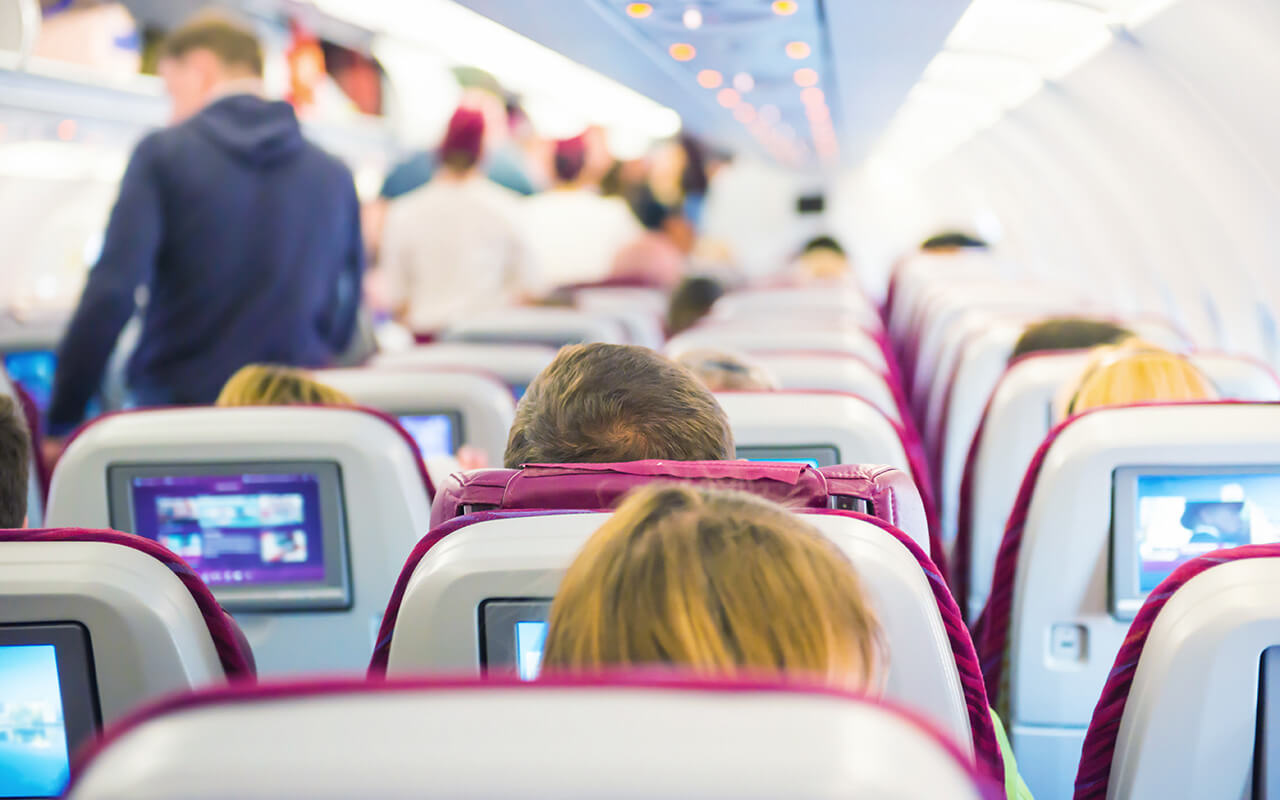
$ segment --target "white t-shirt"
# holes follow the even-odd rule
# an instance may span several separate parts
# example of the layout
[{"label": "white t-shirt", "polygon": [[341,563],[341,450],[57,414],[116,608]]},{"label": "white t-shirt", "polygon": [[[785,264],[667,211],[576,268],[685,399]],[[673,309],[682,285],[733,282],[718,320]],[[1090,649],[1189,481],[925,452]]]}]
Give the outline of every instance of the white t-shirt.
[{"label": "white t-shirt", "polygon": [[472,314],[506,304],[512,296],[529,288],[532,270],[529,250],[515,216],[517,196],[479,175],[459,180],[439,175],[420,188],[390,202],[384,229],[380,261],[387,297],[394,309],[408,302],[407,325],[416,332],[432,333]]},{"label": "white t-shirt", "polygon": [[544,291],[559,286],[597,281],[607,277],[618,251],[645,232],[624,200],[616,197],[603,197],[588,190],[553,190],[523,199],[523,221],[538,269],[538,284]]}]

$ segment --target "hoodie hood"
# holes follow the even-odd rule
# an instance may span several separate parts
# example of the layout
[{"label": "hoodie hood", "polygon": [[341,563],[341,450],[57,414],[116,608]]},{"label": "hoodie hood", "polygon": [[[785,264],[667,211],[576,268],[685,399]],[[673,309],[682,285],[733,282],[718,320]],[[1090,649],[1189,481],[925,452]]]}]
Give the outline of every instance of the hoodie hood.
[{"label": "hoodie hood", "polygon": [[256,167],[267,167],[292,159],[301,151],[304,141],[299,123],[292,107],[284,102],[270,101],[251,94],[237,94],[220,99],[210,104],[189,121],[194,129],[239,160]]}]

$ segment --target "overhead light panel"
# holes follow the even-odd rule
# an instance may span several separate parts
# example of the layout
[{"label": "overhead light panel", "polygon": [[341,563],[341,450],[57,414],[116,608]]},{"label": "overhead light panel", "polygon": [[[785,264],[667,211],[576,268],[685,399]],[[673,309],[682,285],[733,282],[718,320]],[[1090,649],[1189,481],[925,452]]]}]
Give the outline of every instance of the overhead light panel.
[{"label": "overhead light panel", "polygon": [[703,14],[698,8],[694,7],[687,8],[682,16],[682,21],[685,27],[690,30],[697,30],[703,25]]}]

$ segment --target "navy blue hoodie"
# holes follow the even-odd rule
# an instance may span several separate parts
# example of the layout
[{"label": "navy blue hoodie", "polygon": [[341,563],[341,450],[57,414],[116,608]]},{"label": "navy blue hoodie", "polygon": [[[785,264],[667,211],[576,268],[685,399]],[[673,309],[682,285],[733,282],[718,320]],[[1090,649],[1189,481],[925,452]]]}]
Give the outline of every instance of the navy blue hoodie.
[{"label": "navy blue hoodie", "polygon": [[134,311],[138,286],[149,287],[141,337],[128,367],[128,384],[144,403],[202,404],[214,401],[226,380],[241,366],[257,362],[310,366],[325,366],[347,345],[353,333],[364,265],[358,202],[351,173],[342,163],[305,140],[291,106],[241,93],[215,101],[186,122],[148,135],[134,150],[107,228],[104,247],[58,351],[58,365],[49,412],[49,432],[60,435],[79,422],[98,387],[118,335]]}]

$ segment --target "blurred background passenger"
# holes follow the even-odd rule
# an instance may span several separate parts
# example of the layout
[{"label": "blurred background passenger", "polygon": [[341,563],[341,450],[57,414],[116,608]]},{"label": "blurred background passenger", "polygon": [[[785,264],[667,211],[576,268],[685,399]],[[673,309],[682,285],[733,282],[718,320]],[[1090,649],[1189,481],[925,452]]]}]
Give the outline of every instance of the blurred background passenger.
[{"label": "blurred background passenger", "polygon": [[674,336],[692,327],[709,314],[715,302],[725,294],[726,289],[722,283],[712,278],[704,276],[693,276],[685,279],[676,287],[670,298],[667,319],[667,332],[669,336]]},{"label": "blurred background passenger", "polygon": [[379,266],[384,294],[395,316],[415,333],[426,337],[472,314],[508,303],[525,293],[532,276],[529,250],[515,215],[515,195],[486,178],[479,169],[484,147],[486,118],[478,109],[458,108],[452,116],[438,154],[439,167],[427,184],[392,201],[384,229]]},{"label": "blurred background passenger", "polygon": [[635,205],[637,214],[645,230],[641,236],[622,248],[615,258],[608,279],[618,281],[631,282],[670,290],[680,282],[684,274],[688,257],[696,242],[696,235],[690,222],[681,214],[658,200],[651,192],[646,190]]},{"label": "blurred background passenger", "polygon": [[1100,346],[1118,344],[1134,336],[1131,330],[1110,321],[1083,317],[1056,317],[1039,321],[1026,327],[1016,343],[1010,357],[1011,361],[1033,353],[1072,350],[1089,349]]},{"label": "blurred background passenger", "polygon": [[712,392],[737,391],[773,391],[780,388],[778,381],[768,370],[745,355],[707,348],[696,348],[677,354],[673,360],[687,368]]},{"label": "blurred background passenger", "polygon": [[354,401],[344,393],[319,381],[303,370],[278,365],[254,364],[242,368],[228,381],[217,398],[216,405],[222,407],[296,405],[355,406]]},{"label": "blurred background passenger", "polygon": [[639,346],[596,343],[565,347],[532,382],[518,405],[503,462],[508,469],[536,463],[606,463],[656,459],[691,461],[733,459],[735,451],[727,416],[712,394],[688,370],[652,350]]},{"label": "blurred background passenger", "polygon": [[524,199],[521,213],[543,289],[601,281],[607,276],[615,258],[621,249],[644,232],[625,200],[601,195],[586,173],[588,151],[586,135],[557,142],[554,155],[554,185],[552,190]]},{"label": "blurred background passenger", "polygon": [[173,31],[162,47],[159,70],[172,101],[173,125],[144,137],[134,150],[107,228],[104,245],[58,351],[58,365],[48,417],[49,430],[56,438],[78,424],[101,380],[117,337],[137,307],[139,288],[147,289],[140,338],[129,364],[127,382],[134,402],[141,405],[213,403],[225,381],[244,364],[266,360],[309,366],[328,365],[349,343],[355,326],[363,266],[359,206],[351,172],[341,162],[304,139],[293,107],[261,97],[262,49],[252,32],[223,17],[203,14]]},{"label": "blurred background passenger", "polygon": [[944,231],[929,237],[921,243],[920,248],[924,252],[936,254],[958,253],[967,250],[989,250],[989,244],[979,237],[960,231]]},{"label": "blurred background passenger", "polygon": [[1093,408],[1146,403],[1216,400],[1219,395],[1212,382],[1185,357],[1137,340],[1131,340],[1124,344],[1099,348],[1090,363],[1075,383],[1071,384],[1059,417],[1063,419]]},{"label": "blurred background passenger", "polygon": [[816,282],[820,283],[844,281],[854,277],[852,264],[846,252],[835,238],[825,235],[808,240],[792,267],[796,279],[802,282]]}]

